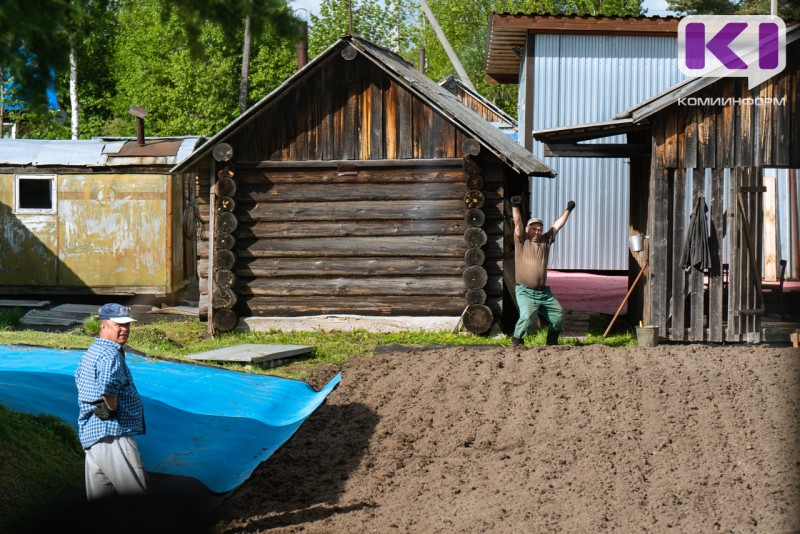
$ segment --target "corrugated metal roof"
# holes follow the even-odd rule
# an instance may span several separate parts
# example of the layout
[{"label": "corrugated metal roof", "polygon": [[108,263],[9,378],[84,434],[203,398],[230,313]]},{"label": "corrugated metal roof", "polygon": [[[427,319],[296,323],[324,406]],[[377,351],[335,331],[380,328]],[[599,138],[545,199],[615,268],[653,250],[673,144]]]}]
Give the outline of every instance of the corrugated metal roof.
[{"label": "corrugated metal roof", "polygon": [[484,58],[484,67],[489,83],[518,83],[520,72],[519,65],[528,35],[558,34],[579,35],[649,36],[676,37],[679,17],[668,17],[583,15],[504,13],[492,13]]},{"label": "corrugated metal roof", "polygon": [[482,144],[487,149],[518,172],[530,176],[555,176],[554,171],[458,100],[454,95],[440,86],[397,55],[357,36],[347,35],[319,55],[272,92],[234,120],[194,152],[187,160],[173,168],[172,172],[180,172],[208,155],[214,146],[232,135],[259,113],[280,99],[297,80],[312,73],[333,55],[350,45],[359,51],[416,97],[425,102]]},{"label": "corrugated metal roof", "polygon": [[[177,138],[147,138],[144,147],[138,147],[135,140],[112,138],[99,138],[87,140],[56,140],[4,139],[0,140],[0,166],[75,166],[82,167],[148,165],[162,165],[171,167],[179,163],[195,150],[204,138],[200,137],[179,137]],[[136,148],[130,148],[131,142]]]}]

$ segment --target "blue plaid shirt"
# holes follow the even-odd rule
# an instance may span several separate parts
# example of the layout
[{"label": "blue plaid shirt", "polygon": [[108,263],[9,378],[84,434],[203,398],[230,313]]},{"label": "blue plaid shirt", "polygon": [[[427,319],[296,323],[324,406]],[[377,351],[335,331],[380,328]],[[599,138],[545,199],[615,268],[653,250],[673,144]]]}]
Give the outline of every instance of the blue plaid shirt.
[{"label": "blue plaid shirt", "polygon": [[[82,358],[74,375],[78,392],[79,410],[78,426],[80,441],[85,450],[102,438],[108,436],[127,436],[145,433],[144,411],[141,400],[133,382],[133,378],[126,363],[125,354],[120,344],[101,338],[96,338]],[[95,416],[92,411],[92,403],[101,399],[101,395],[117,398],[117,409],[115,417],[104,421]]]}]

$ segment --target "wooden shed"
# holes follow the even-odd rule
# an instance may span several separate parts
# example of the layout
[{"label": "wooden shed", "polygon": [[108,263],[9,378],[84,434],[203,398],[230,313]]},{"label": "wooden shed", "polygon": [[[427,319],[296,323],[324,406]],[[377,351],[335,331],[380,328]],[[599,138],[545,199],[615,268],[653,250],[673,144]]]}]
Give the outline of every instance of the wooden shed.
[{"label": "wooden shed", "polygon": [[[631,173],[630,236],[647,236],[645,250],[630,254],[630,277],[633,282],[644,267],[644,284],[637,285],[628,308],[630,317],[658,327],[662,338],[678,341],[763,341],[768,334],[761,326],[766,307],[762,282],[765,266],[777,262],[775,257],[765,259],[765,170],[786,169],[789,177],[789,202],[795,212],[789,230],[796,242],[799,228],[797,220],[798,186],[796,170],[800,165],[800,107],[800,28],[794,25],[786,32],[787,58],[785,70],[750,90],[746,78],[695,78],[681,83],[605,122],[534,132],[534,137],[546,144],[547,154],[630,158]],[[709,251],[709,262],[685,264],[683,253],[689,239],[693,214],[705,225]],[[627,135],[627,143],[584,143],[620,134]]]},{"label": "wooden shed", "polygon": [[187,173],[173,173],[169,170],[190,154],[204,139],[197,137],[161,139],[147,138],[143,144],[127,139],[57,140],[0,140],[0,225],[3,235],[0,241],[0,294],[37,295],[84,294],[170,296],[197,278],[194,227],[194,177]]},{"label": "wooden shed", "polygon": [[450,92],[455,96],[465,105],[498,128],[510,137],[516,140],[518,139],[518,124],[517,120],[504,111],[491,101],[453,75],[452,74],[439,83],[441,86]]},{"label": "wooden shed", "polygon": [[513,284],[513,253],[507,196],[527,191],[530,176],[553,177],[551,169],[400,57],[357,36],[345,36],[204,144],[172,172],[196,171],[201,178],[199,196],[205,228],[198,248],[202,314],[219,330],[234,328],[238,317],[318,316],[332,314],[375,316],[462,316],[470,303],[492,313],[479,329],[495,321],[512,326],[517,313],[507,279]]}]

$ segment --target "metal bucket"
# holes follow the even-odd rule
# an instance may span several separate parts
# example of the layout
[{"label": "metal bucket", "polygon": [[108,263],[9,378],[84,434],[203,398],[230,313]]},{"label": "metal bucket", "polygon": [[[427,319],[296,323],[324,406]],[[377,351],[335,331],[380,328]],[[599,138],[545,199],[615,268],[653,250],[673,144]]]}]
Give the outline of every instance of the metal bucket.
[{"label": "metal bucket", "polygon": [[640,235],[634,235],[629,237],[630,244],[630,248],[632,252],[641,252],[644,248],[644,236]]},{"label": "metal bucket", "polygon": [[659,336],[658,338],[659,326],[637,326],[636,330],[638,345],[644,347],[654,347],[658,345]]}]

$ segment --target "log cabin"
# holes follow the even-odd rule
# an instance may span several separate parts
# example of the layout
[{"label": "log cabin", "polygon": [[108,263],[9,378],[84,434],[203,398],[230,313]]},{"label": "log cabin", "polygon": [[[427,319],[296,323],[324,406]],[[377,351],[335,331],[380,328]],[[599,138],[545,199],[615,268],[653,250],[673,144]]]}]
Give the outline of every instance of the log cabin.
[{"label": "log cabin", "polygon": [[494,323],[508,330],[518,318],[513,299],[513,250],[509,195],[527,193],[530,179],[554,178],[552,170],[453,95],[394,53],[354,35],[346,35],[202,145],[172,173],[194,172],[198,177],[201,218],[204,224],[198,246],[201,298],[200,313],[212,330],[226,331],[241,326],[241,318],[346,315],[396,317],[461,317],[468,330],[485,333]]}]

